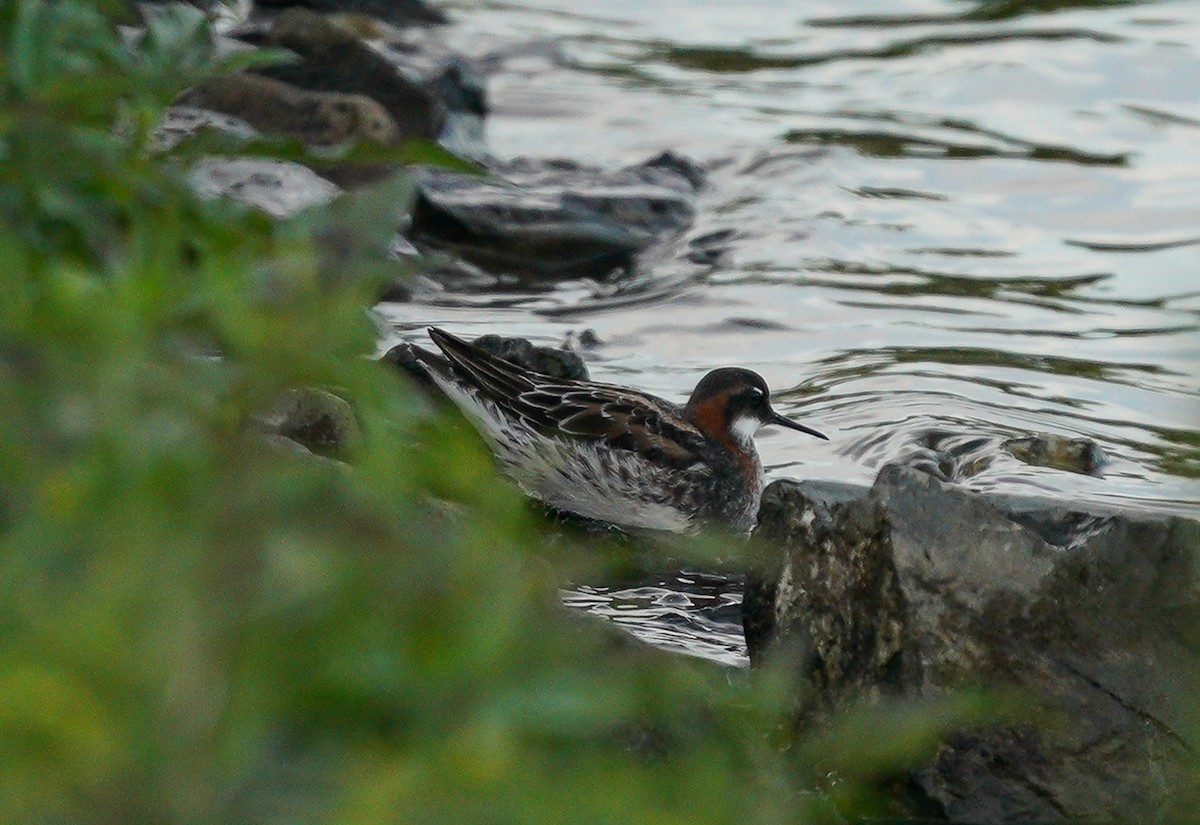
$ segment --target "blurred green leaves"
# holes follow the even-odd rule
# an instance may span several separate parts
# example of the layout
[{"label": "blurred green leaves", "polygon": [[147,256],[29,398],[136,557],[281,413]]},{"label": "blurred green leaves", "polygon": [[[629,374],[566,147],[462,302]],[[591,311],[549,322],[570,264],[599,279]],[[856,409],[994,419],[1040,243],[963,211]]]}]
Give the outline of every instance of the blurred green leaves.
[{"label": "blurred green leaves", "polygon": [[[597,805],[596,821],[628,819],[632,807],[678,822],[730,815],[761,780],[787,785],[773,751],[735,723],[752,691],[729,691],[716,669],[625,649],[557,604],[561,554],[542,546],[523,501],[496,477],[478,440],[427,413],[399,380],[371,361],[375,330],[365,311],[381,282],[395,275],[377,253],[411,200],[407,182],[390,180],[279,224],[231,204],[197,200],[173,160],[145,152],[149,130],[182,86],[214,67],[206,20],[187,8],[157,14],[129,48],[95,6],[23,1],[6,7],[0,140],[0,263],[6,295],[0,314],[0,573],[7,585],[0,605],[0,748],[6,754],[0,808],[18,821],[223,823],[315,820],[562,821]],[[364,433],[347,466],[278,449],[249,424],[282,391],[299,386],[332,387],[353,406]],[[626,744],[643,727],[676,743],[668,763],[644,759]]]}]

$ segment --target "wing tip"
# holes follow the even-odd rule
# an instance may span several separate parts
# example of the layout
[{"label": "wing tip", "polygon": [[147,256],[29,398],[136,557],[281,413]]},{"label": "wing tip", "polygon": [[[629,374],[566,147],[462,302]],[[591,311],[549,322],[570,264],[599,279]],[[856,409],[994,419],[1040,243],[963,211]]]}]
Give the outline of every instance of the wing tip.
[{"label": "wing tip", "polygon": [[444,343],[462,341],[444,330],[434,326],[429,326],[425,329],[429,336],[439,347],[444,349]]}]

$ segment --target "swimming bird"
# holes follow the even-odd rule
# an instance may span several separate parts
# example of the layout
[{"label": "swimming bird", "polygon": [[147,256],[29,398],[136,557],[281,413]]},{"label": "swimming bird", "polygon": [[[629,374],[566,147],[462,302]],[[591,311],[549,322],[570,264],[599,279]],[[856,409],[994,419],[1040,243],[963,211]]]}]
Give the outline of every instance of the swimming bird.
[{"label": "swimming bird", "polygon": [[688,532],[714,526],[745,535],[754,528],[764,481],[763,468],[752,439],[763,425],[780,425],[826,440],[828,436],[779,414],[771,407],[768,388],[762,377],[749,369],[722,366],[701,378],[683,407],[649,394],[615,385],[550,377],[503,360],[443,330],[431,327],[427,332],[443,354],[439,355],[413,346],[413,355],[432,380],[466,415],[490,445],[502,469],[530,495],[556,509],[627,528]]}]

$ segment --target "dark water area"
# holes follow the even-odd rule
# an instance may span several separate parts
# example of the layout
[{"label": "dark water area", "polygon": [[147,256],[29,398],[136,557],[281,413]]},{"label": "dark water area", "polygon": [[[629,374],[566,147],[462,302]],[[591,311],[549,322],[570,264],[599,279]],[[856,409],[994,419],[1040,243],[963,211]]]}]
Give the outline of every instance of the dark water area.
[{"label": "dark water area", "polygon": [[[451,5],[454,46],[483,59],[492,107],[486,141],[497,158],[566,158],[615,168],[669,149],[690,156],[709,170],[692,229],[635,274],[603,283],[585,281],[465,291],[428,287],[409,303],[379,306],[397,340],[417,340],[430,323],[470,336],[500,332],[554,345],[592,329],[600,342],[582,352],[594,377],[682,400],[705,371],[729,363],[757,369],[774,389],[780,411],[829,433],[829,443],[765,430],[758,442],[770,478],[791,477],[869,484],[883,463],[927,460],[970,489],[1164,513],[1200,513],[1200,3],[913,0],[715,4],[658,0],[596,4],[544,1]],[[661,618],[657,632],[673,632],[671,592],[700,603],[669,583],[628,591],[578,588],[567,600],[597,612]],[[1004,441],[1042,433],[1093,440],[1104,459],[1090,474],[1025,463],[1004,447]],[[684,253],[697,238],[712,254],[700,262]],[[694,637],[724,650],[726,641],[707,627]]]}]

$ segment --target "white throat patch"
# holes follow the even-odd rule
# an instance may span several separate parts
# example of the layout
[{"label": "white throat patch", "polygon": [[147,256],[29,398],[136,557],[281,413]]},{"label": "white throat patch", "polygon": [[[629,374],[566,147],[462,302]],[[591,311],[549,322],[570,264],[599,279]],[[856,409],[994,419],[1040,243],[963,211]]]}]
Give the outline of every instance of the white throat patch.
[{"label": "white throat patch", "polygon": [[737,441],[744,444],[751,442],[753,437],[757,432],[761,428],[762,424],[756,417],[748,415],[744,415],[735,419],[732,423],[730,430]]}]

